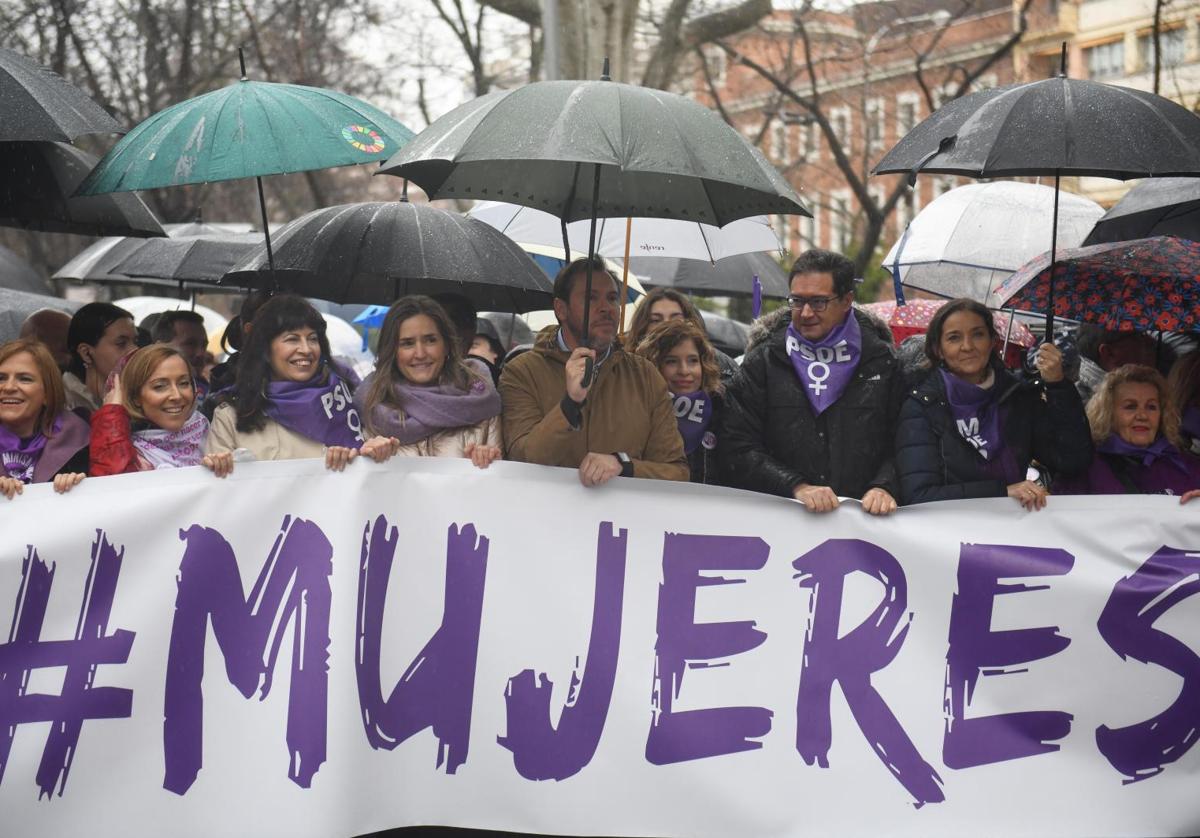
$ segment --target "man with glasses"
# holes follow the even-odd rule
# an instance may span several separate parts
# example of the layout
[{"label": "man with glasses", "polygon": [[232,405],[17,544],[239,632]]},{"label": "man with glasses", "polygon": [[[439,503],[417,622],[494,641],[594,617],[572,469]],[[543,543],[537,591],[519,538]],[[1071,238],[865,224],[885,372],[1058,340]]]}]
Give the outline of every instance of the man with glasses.
[{"label": "man with glasses", "polygon": [[853,264],[841,254],[815,249],[800,255],[790,274],[789,318],[748,350],[741,368],[727,389],[719,460],[731,482],[746,489],[798,499],[809,512],[828,512],[839,506],[839,497],[860,499],[866,512],[885,516],[897,507],[893,447],[896,419],[903,396],[903,385],[893,350],[867,316],[853,309]]}]

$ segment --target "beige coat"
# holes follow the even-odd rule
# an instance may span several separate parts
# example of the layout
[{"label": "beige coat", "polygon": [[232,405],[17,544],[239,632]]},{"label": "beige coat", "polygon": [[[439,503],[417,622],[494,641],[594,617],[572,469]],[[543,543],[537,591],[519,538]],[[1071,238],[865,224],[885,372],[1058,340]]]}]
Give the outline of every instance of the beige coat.
[{"label": "beige coat", "polygon": [[232,404],[226,403],[218,406],[213,416],[205,445],[205,454],[229,452],[240,448],[247,449],[260,461],[313,458],[324,457],[325,446],[320,442],[309,438],[284,427],[274,420],[267,417],[265,426],[260,430],[248,432],[238,431],[236,427],[236,410]]},{"label": "beige coat", "polygon": [[496,416],[471,426],[443,431],[412,444],[402,445],[398,451],[398,456],[455,457],[463,457],[466,446],[472,442],[478,445],[491,445],[503,448],[500,417]]}]

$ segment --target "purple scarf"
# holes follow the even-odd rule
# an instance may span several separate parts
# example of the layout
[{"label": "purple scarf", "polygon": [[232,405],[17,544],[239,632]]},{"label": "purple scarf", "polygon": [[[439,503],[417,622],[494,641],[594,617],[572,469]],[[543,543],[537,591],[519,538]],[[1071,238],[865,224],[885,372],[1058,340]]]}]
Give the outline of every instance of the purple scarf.
[{"label": "purple scarf", "polygon": [[672,395],[674,413],[677,419],[678,429],[683,439],[686,454],[692,454],[702,443],[707,448],[713,448],[713,443],[709,440],[710,435],[706,433],[713,418],[714,408],[712,401],[704,391]]},{"label": "purple scarf", "polygon": [[[500,397],[481,363],[467,360],[466,364],[475,373],[467,391],[449,384],[427,385],[415,385],[405,380],[392,383],[390,399],[374,406],[370,415],[370,425],[375,432],[397,438],[404,445],[416,443],[444,430],[473,426],[499,415],[501,408]],[[363,409],[361,398],[370,390],[375,373],[371,373],[358,390],[360,397],[356,404]]]},{"label": "purple scarf", "polygon": [[154,469],[184,467],[198,465],[203,457],[203,445],[207,435],[209,424],[206,418],[196,410],[178,431],[171,432],[160,428],[154,428],[132,432],[132,443],[141,458]]},{"label": "purple scarf", "polygon": [[1160,435],[1150,446],[1135,446],[1113,433],[1097,445],[1098,452],[1136,458],[1144,467],[1151,467],[1160,457],[1184,472],[1188,472],[1185,456],[1164,437]]},{"label": "purple scarf", "polygon": [[[23,440],[0,424],[0,476],[15,478],[26,484],[32,483],[34,470],[47,443],[47,438],[42,431],[40,423],[33,436]],[[52,433],[57,434],[62,428],[62,420],[59,416],[53,424]]]},{"label": "purple scarf", "polygon": [[972,445],[985,462],[983,470],[988,476],[1010,483],[1023,479],[1019,465],[1014,460],[1004,443],[1001,427],[1001,411],[996,402],[998,383],[993,375],[993,384],[986,388],[970,383],[943,369],[939,369],[945,388],[947,400],[956,429],[962,438]]},{"label": "purple scarf", "polygon": [[861,329],[852,310],[840,326],[835,327],[822,341],[810,343],[789,323],[787,328],[786,349],[796,374],[815,413],[819,415],[837,400],[849,384],[861,358]]},{"label": "purple scarf", "polygon": [[349,387],[331,370],[326,381],[320,384],[318,375],[306,382],[270,381],[267,386],[265,413],[284,427],[328,446],[339,446],[358,449],[364,441],[359,414],[353,404]]}]

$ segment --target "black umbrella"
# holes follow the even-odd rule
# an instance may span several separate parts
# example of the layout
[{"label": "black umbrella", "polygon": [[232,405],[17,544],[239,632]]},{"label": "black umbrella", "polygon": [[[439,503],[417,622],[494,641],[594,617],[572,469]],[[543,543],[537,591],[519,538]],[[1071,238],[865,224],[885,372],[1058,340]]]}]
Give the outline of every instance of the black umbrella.
[{"label": "black umbrella", "polygon": [[748,341],[749,331],[749,326],[727,317],[704,310],[699,310],[705,325],[705,329],[710,340],[717,348],[729,355],[736,357],[745,353]]},{"label": "black umbrella", "polygon": [[1134,187],[1098,221],[1083,243],[1083,246],[1161,236],[1175,236],[1200,242],[1200,179],[1189,178],[1158,178],[1146,180]]},{"label": "black umbrella", "polygon": [[47,232],[118,236],[166,236],[165,232],[154,215],[141,198],[132,193],[79,197],[72,197],[79,184],[98,162],[97,158],[64,142],[7,142],[0,146],[0,225]]},{"label": "black umbrella", "polygon": [[[127,275],[109,273],[104,267],[112,265],[129,256],[146,243],[145,238],[119,237],[107,237],[85,248],[53,274],[53,279],[81,282],[106,282],[127,283],[131,281]],[[253,229],[253,225],[246,223],[215,223],[196,221],[187,223],[165,224],[164,229],[171,238],[192,237],[221,238],[249,232]]]},{"label": "black umbrella", "polygon": [[[676,94],[609,81],[607,59],[601,81],[547,81],[489,94],[458,107],[433,123],[379,170],[415,181],[430,197],[500,200],[548,211],[562,220],[564,247],[569,253],[566,222],[592,219],[588,256],[595,256],[596,217],[664,217],[721,225],[748,216],[776,213],[810,215],[793,188],[746,139],[712,110]],[[587,340],[589,308],[585,307],[583,335]],[[584,292],[590,297],[590,259]]]},{"label": "black umbrella", "polygon": [[215,237],[173,237],[143,241],[129,253],[122,248],[115,254],[110,253],[98,263],[97,270],[102,274],[123,276],[127,278],[159,284],[193,283],[198,285],[215,284],[238,263],[264,244],[264,237],[259,232]]},{"label": "black umbrella", "polygon": [[[282,290],[337,302],[383,303],[408,294],[463,293],[480,310],[523,312],[551,307],[552,282],[520,247],[489,225],[423,204],[374,202],[344,205],[315,210],[288,224],[273,240],[275,275]],[[270,270],[265,248],[256,250],[222,278],[221,283],[271,288]]]},{"label": "black umbrella", "polygon": [[95,133],[124,133],[124,129],[85,93],[48,68],[12,50],[0,48],[0,141],[40,140],[70,142],[80,136]]},{"label": "black umbrella", "polygon": [[48,294],[51,290],[38,271],[10,249],[0,246],[0,287],[35,294]]},{"label": "black umbrella", "polygon": [[[1054,78],[978,92],[949,102],[903,137],[875,168],[873,174],[906,173],[914,180],[917,172],[953,174],[977,178],[1025,176],[1054,176],[1056,192],[1054,217],[1057,221],[1057,193],[1061,176],[1097,176],[1124,179],[1149,176],[1200,175],[1200,118],[1179,104],[1145,91],[1065,77],[1065,43],[1060,74]],[[1047,314],[1047,338],[1053,335],[1053,287]],[[1057,248],[1057,222],[1052,226],[1051,263]]]},{"label": "black umbrella", "polygon": [[712,263],[701,260],[652,257],[634,257],[629,260],[629,269],[647,285],[671,287],[687,292],[706,295],[751,294],[753,289],[753,277],[758,275],[765,297],[784,298],[789,294],[787,275],[770,253],[747,253],[724,258]]},{"label": "black umbrella", "polygon": [[42,309],[55,309],[71,314],[83,304],[39,293],[31,293],[0,287],[0,344],[17,338],[24,320],[31,314]]}]

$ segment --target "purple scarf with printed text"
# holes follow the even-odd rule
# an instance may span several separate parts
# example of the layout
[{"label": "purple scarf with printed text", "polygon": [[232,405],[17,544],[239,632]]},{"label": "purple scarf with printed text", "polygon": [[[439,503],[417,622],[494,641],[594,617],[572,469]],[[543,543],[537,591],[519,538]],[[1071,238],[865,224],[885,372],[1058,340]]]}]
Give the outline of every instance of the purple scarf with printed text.
[{"label": "purple scarf with printed text", "polygon": [[962,438],[972,445],[985,462],[983,471],[990,476],[1010,484],[1025,479],[1020,468],[1005,445],[1002,433],[1001,410],[996,401],[998,387],[992,372],[991,385],[984,387],[970,383],[944,369],[939,369],[945,388],[948,405],[957,431]]},{"label": "purple scarf with printed text", "polygon": [[331,370],[323,384],[316,375],[307,382],[272,381],[267,384],[267,403],[264,409],[268,416],[290,430],[326,445],[359,449],[364,440],[359,415],[353,404],[351,392],[343,380]]},{"label": "purple scarf with printed text", "polygon": [[1186,474],[1188,470],[1185,455],[1164,437],[1160,435],[1150,446],[1135,446],[1113,433],[1097,445],[1097,452],[1124,456],[1136,459],[1145,467],[1151,467],[1160,458],[1170,463]]},{"label": "purple scarf with printed text", "polygon": [[672,394],[672,404],[687,455],[693,453],[701,444],[713,418],[714,408],[712,401],[704,390],[691,393]]},{"label": "purple scarf with printed text", "polygon": [[849,311],[843,323],[836,327],[822,340],[814,343],[807,340],[789,323],[786,336],[786,349],[796,374],[814,412],[819,415],[837,400],[849,384],[860,360],[862,343],[861,330],[854,312]]},{"label": "purple scarf with printed text", "polygon": [[[404,380],[392,383],[390,400],[373,406],[370,417],[370,425],[375,432],[396,438],[405,445],[421,441],[443,430],[473,426],[499,415],[501,408],[500,397],[482,363],[468,359],[465,363],[477,374],[466,391],[450,384],[416,385]],[[375,373],[371,373],[359,388],[356,404],[362,409],[362,397],[370,391]]]},{"label": "purple scarf with printed text", "polygon": [[169,431],[159,428],[152,428],[133,432],[131,440],[140,457],[153,468],[177,468],[198,465],[203,457],[203,446],[209,427],[207,419],[199,411],[195,411],[178,431]]},{"label": "purple scarf with printed text", "polygon": [[[26,484],[31,483],[33,479],[33,472],[48,441],[39,424],[38,428],[32,436],[24,439],[18,437],[4,426],[0,424],[0,476],[15,478]],[[59,416],[53,424],[52,433],[56,434],[61,430],[62,420]]]}]

